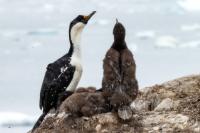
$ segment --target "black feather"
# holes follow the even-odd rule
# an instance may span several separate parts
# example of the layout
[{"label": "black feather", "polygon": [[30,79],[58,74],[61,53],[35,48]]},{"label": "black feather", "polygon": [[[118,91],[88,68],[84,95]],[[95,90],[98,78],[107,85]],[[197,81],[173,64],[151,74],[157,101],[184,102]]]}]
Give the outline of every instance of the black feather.
[{"label": "black feather", "polygon": [[[47,70],[45,75],[41,89],[40,96],[40,108],[44,110],[43,111],[44,113],[48,113],[50,109],[55,108],[57,107],[57,103],[59,95],[60,94],[64,92],[70,83],[73,77],[73,75],[75,71],[75,67],[70,64],[70,58],[66,53],[66,55],[62,57],[53,63],[52,63],[47,66]],[[66,69],[62,71],[61,72],[61,68]]]}]

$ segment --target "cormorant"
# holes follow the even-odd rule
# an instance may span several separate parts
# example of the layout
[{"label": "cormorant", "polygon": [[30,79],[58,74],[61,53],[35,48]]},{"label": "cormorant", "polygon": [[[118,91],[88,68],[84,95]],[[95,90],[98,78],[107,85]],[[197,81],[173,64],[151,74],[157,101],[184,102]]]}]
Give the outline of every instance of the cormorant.
[{"label": "cormorant", "polygon": [[91,17],[97,12],[93,11],[92,13],[87,16],[82,15],[78,15],[70,24],[69,29],[69,34],[70,48],[67,54],[66,54],[54,62],[48,65],[47,68],[42,85],[40,95],[40,107],[43,111],[43,113],[38,120],[34,126],[32,131],[34,131],[34,129],[40,125],[45,116],[50,110],[54,108],[56,109],[65,97],[65,98],[72,94],[76,88],[80,80],[82,73],[81,56],[80,39],[82,31],[85,26],[88,22]]},{"label": "cormorant", "polygon": [[105,57],[103,61],[103,71],[104,71],[103,75],[102,88],[103,94],[109,104],[111,108],[111,110],[119,110],[117,109],[123,106],[129,106],[132,101],[136,98],[138,91],[138,84],[135,73],[136,71],[136,65],[134,60],[133,55],[129,49],[128,48],[125,41],[125,30],[124,26],[120,23],[119,24],[118,19],[113,29],[114,41],[111,47],[107,52]]}]

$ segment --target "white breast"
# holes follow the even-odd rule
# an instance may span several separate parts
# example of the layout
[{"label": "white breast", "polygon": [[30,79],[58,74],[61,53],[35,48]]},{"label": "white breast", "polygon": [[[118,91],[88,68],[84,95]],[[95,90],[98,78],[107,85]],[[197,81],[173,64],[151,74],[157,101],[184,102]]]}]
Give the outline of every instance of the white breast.
[{"label": "white breast", "polygon": [[71,31],[70,35],[71,33],[71,38],[73,45],[73,52],[70,63],[73,66],[75,66],[75,70],[71,83],[69,85],[66,89],[68,91],[75,91],[76,88],[80,80],[82,73],[81,56],[81,48],[80,46],[81,34],[84,27],[86,25],[80,22],[78,23],[72,27]]},{"label": "white breast", "polygon": [[72,80],[66,90],[69,91],[75,91],[76,88],[80,80],[82,73],[82,67],[81,63],[80,58],[72,57],[72,59],[70,63],[74,66],[75,66],[75,70]]}]

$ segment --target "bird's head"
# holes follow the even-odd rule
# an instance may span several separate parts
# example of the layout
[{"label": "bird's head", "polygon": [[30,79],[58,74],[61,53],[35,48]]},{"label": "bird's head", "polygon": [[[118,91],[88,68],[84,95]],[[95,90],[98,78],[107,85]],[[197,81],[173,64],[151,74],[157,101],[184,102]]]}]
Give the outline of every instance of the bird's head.
[{"label": "bird's head", "polygon": [[114,39],[117,41],[123,41],[125,38],[125,36],[126,32],[125,34],[125,29],[123,25],[119,22],[118,21],[116,18],[116,23],[113,30]]},{"label": "bird's head", "polygon": [[77,31],[82,31],[82,30],[88,22],[92,16],[97,12],[95,11],[94,11],[88,15],[84,16],[86,15],[79,15],[73,20],[72,21],[70,24],[70,29],[74,29],[72,30],[79,32]]},{"label": "bird's head", "polygon": [[93,12],[86,16],[82,15],[78,15],[70,24],[69,31],[69,35],[70,43],[71,45],[75,45],[80,43],[80,38],[82,37],[80,37],[83,30],[83,29],[90,19],[96,12],[97,11],[93,11]]}]

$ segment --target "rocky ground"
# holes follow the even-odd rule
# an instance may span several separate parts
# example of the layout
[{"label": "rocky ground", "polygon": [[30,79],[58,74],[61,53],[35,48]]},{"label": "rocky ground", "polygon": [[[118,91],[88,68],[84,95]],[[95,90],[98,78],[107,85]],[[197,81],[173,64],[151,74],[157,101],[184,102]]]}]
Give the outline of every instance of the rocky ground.
[{"label": "rocky ground", "polygon": [[[71,116],[68,110],[62,111],[59,110],[57,114],[48,114],[45,119],[42,123],[39,128],[36,129],[34,133],[99,133],[151,133],[174,133],[178,132],[183,133],[200,133],[200,75],[192,75],[169,81],[164,83],[160,85],[155,85],[151,87],[147,87],[141,90],[136,100],[131,104],[132,114],[131,118],[125,121],[120,119],[119,118],[117,113],[111,112],[103,113],[99,114],[98,110],[95,115],[88,117]],[[101,99],[98,101],[94,101],[99,103],[97,106],[103,106]],[[65,100],[61,106],[62,107],[70,100]],[[86,105],[80,104],[85,109]],[[89,100],[91,96],[89,98],[84,100]]]}]

